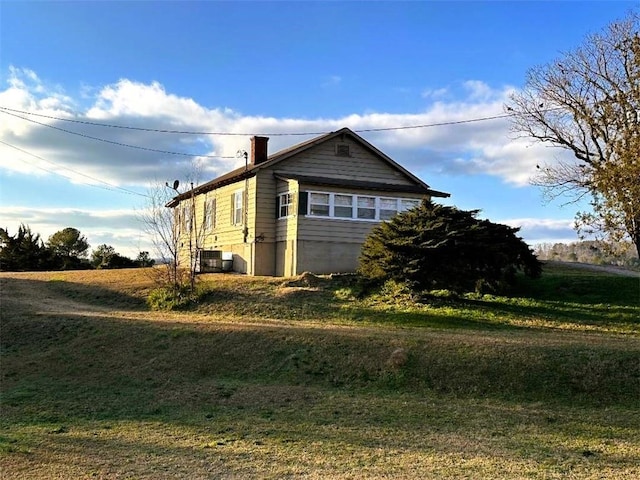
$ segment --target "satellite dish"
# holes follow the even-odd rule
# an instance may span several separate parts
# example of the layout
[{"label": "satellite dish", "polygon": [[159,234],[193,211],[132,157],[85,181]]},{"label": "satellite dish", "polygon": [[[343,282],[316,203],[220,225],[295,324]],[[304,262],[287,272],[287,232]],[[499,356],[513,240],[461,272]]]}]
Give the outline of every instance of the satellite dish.
[{"label": "satellite dish", "polygon": [[179,184],[179,180],[175,180],[173,184],[173,189],[176,190],[178,189]]}]

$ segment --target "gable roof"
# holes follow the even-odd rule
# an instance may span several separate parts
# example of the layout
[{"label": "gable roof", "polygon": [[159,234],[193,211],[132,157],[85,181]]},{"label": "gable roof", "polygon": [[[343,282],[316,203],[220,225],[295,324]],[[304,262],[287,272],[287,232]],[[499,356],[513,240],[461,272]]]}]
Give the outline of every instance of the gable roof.
[{"label": "gable roof", "polygon": [[[350,129],[345,127],[339,130],[313,138],[277,152],[269,156],[266,161],[259,164],[249,164],[245,167],[241,167],[190,190],[175,197],[168,203],[166,207],[174,207],[183,199],[189,198],[193,195],[199,195],[229,184],[252,177],[260,170],[272,167],[278,163],[325,142],[340,136],[349,136],[364,147],[369,150],[394,169],[402,174],[416,184],[415,188],[408,190],[417,193],[428,194],[432,196],[445,198],[450,196],[450,194],[433,190],[428,185]],[[407,188],[394,184],[388,184],[386,190]],[[322,179],[317,178],[305,178],[305,180],[313,180],[313,183],[319,184]],[[329,186],[328,179],[324,179],[324,184]],[[376,189],[381,189],[382,184],[377,184]],[[354,182],[350,180],[350,185],[357,186]],[[288,175],[289,179],[295,176]],[[302,181],[302,176],[297,177]]]}]

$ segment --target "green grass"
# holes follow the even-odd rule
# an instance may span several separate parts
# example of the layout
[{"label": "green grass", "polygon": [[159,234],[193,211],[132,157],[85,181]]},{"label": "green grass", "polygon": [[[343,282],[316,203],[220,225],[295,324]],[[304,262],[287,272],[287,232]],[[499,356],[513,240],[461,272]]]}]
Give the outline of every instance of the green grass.
[{"label": "green grass", "polygon": [[616,277],[551,265],[538,282],[523,279],[511,296],[451,296],[440,292],[414,303],[391,285],[385,292],[364,296],[349,279],[322,279],[296,283],[222,275],[204,275],[200,285],[203,301],[188,312],[147,312],[143,297],[153,287],[135,271],[117,272],[1,275],[2,284],[0,470],[9,478],[635,478],[640,476],[640,284],[637,278]]}]

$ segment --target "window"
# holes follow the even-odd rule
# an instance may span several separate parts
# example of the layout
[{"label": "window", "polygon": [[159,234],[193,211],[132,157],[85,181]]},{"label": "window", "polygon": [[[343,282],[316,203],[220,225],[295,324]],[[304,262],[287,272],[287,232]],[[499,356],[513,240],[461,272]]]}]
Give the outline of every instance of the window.
[{"label": "window", "polygon": [[192,206],[189,204],[185,204],[183,207],[183,212],[182,216],[183,220],[183,225],[186,232],[190,232],[192,228],[192,224],[193,214]]},{"label": "window", "polygon": [[287,217],[293,214],[293,195],[290,193],[280,194],[279,199],[278,218],[282,218]]},{"label": "window", "polygon": [[234,192],[232,196],[232,224],[239,225],[243,223],[243,214],[244,194],[244,190],[239,190]]},{"label": "window", "polygon": [[[312,192],[301,192],[302,198],[308,198],[308,208],[306,202],[301,202],[302,212],[309,216],[368,221],[387,221],[400,212],[406,211],[419,205],[422,200],[413,198],[399,198],[379,197],[367,195],[356,195],[344,193]],[[284,205],[280,199],[278,213],[282,216]]]},{"label": "window", "polygon": [[313,216],[330,216],[330,194],[326,193],[311,193],[309,197],[309,214]]},{"label": "window", "polygon": [[398,199],[390,198],[380,198],[380,205],[379,216],[380,220],[390,220],[393,216],[397,214],[398,208]]},{"label": "window", "polygon": [[419,205],[420,201],[419,200],[411,199],[402,199],[401,201],[400,212],[403,212],[411,209]]},{"label": "window", "polygon": [[336,148],[335,150],[336,156],[345,157],[349,157],[350,155],[350,148],[349,144],[336,144]]},{"label": "window", "polygon": [[357,203],[358,207],[357,212],[357,218],[362,219],[376,219],[376,197],[357,196]]},{"label": "window", "polygon": [[203,212],[203,224],[206,230],[210,230],[216,227],[216,199],[209,199],[205,200]]},{"label": "window", "polygon": [[353,218],[353,195],[334,194],[334,216],[340,218]]}]

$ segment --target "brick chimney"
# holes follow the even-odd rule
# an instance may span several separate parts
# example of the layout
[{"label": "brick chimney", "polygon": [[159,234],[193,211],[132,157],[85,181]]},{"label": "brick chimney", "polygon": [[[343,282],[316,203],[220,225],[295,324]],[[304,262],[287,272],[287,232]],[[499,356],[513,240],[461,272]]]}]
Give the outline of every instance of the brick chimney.
[{"label": "brick chimney", "polygon": [[268,152],[267,145],[269,138],[267,137],[255,136],[251,138],[251,142],[250,165],[257,165],[262,163],[266,161],[268,157]]}]

